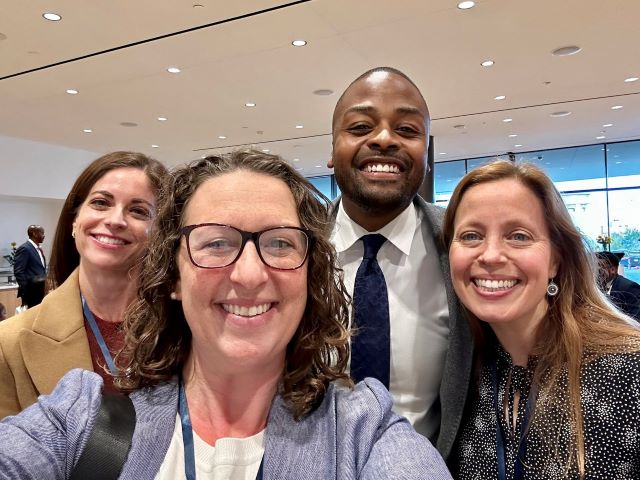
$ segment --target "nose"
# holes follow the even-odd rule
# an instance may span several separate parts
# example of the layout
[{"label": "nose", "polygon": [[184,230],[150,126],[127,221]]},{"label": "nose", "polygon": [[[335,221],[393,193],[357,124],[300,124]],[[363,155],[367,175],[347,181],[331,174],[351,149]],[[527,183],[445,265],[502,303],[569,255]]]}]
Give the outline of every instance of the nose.
[{"label": "nose", "polygon": [[390,125],[383,124],[379,126],[373,133],[368,142],[370,149],[375,150],[384,151],[389,150],[398,149],[399,145],[397,136]]},{"label": "nose", "polygon": [[501,263],[505,261],[505,255],[504,246],[501,240],[497,238],[491,238],[486,238],[481,252],[478,258],[479,261],[485,264],[497,264]]},{"label": "nose", "polygon": [[106,218],[105,223],[109,226],[113,228],[126,228],[127,224],[124,214],[122,210],[118,208],[112,208],[109,214]]},{"label": "nose", "polygon": [[235,263],[231,266],[232,270],[230,275],[231,281],[240,285],[249,290],[255,289],[265,283],[268,279],[267,267],[262,261],[259,256],[253,241],[248,241],[245,246],[241,255]]}]

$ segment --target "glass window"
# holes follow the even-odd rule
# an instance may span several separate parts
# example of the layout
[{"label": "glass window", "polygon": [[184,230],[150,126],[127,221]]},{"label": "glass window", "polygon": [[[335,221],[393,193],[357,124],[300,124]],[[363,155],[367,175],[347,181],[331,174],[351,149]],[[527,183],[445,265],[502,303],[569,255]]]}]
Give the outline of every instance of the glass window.
[{"label": "glass window", "polygon": [[611,251],[624,252],[625,256],[620,263],[624,266],[624,276],[640,284],[640,214],[640,188],[613,191],[609,192],[610,233],[612,240]]},{"label": "glass window", "polygon": [[567,148],[517,154],[516,159],[517,163],[527,162],[535,164],[541,168],[550,176],[559,191],[569,191],[606,188],[604,156],[604,145],[592,145],[583,147]]},{"label": "glass window", "polygon": [[607,162],[608,184],[609,188],[628,187],[635,187],[640,185],[640,141],[633,141],[607,145]]},{"label": "glass window", "polygon": [[308,178],[309,181],[322,193],[331,200],[334,198],[332,194],[331,184],[332,182],[332,178],[331,174],[326,176],[321,176]]},{"label": "glass window", "polygon": [[606,192],[602,191],[595,192],[563,193],[562,197],[575,225],[582,234],[587,245],[593,250],[600,250],[603,248],[596,242],[597,236],[608,233],[607,218],[607,207]]},{"label": "glass window", "polygon": [[435,183],[435,203],[442,206],[446,206],[452,194],[455,187],[463,176],[465,175],[465,160],[458,160],[460,161],[440,162],[434,164]]}]

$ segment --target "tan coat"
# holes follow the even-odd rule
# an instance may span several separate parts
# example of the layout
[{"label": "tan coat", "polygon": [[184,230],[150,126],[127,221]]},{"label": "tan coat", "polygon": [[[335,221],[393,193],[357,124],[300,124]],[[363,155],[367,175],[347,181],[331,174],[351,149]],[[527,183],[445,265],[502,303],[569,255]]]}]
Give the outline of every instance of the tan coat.
[{"label": "tan coat", "polygon": [[88,341],[85,328],[78,279],[77,268],[61,286],[46,296],[41,304],[0,323],[0,419],[18,412],[35,402],[39,394],[50,394],[58,381],[65,373],[74,368],[93,370]]}]

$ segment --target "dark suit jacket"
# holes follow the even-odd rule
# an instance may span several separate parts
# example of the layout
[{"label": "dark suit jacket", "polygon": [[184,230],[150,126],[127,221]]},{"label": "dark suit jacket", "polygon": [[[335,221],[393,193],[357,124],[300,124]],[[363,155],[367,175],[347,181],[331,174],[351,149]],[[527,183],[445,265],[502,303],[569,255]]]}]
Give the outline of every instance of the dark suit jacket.
[{"label": "dark suit jacket", "polygon": [[[471,380],[473,353],[473,343],[469,325],[463,315],[461,307],[453,288],[450,272],[448,252],[440,240],[444,209],[424,201],[421,197],[417,196],[413,204],[423,212],[423,221],[422,231],[424,237],[431,236],[436,247],[445,284],[449,313],[449,342],[440,389],[440,398],[441,418],[439,432],[437,438],[429,438],[446,461],[450,454],[461,424],[468,390]],[[333,212],[333,221],[337,214],[339,198],[334,204]]]},{"label": "dark suit jacket", "polygon": [[15,254],[14,273],[18,286],[18,297],[24,298],[30,283],[37,281],[44,281],[46,273],[46,269],[41,262],[39,254],[36,248],[28,241],[19,246]]},{"label": "dark suit jacket", "polygon": [[610,296],[611,301],[622,311],[636,320],[640,322],[640,284],[632,281],[622,276],[618,275],[613,280]]}]

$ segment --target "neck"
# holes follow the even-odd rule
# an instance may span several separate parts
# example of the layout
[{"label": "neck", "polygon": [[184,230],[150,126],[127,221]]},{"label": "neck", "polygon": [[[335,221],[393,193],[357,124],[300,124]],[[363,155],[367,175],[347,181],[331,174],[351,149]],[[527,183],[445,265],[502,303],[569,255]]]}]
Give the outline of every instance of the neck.
[{"label": "neck", "polygon": [[110,322],[123,322],[126,310],[135,298],[138,285],[130,276],[121,272],[106,271],[102,269],[89,267],[81,262],[79,268],[79,280],[80,290],[92,312],[103,320]]},{"label": "neck", "polygon": [[373,208],[365,210],[349,199],[343,197],[341,200],[343,203],[344,209],[349,218],[369,232],[378,231],[389,223],[399,215],[407,206],[390,210],[382,208],[378,209]]},{"label": "neck", "polygon": [[217,368],[213,372],[210,366],[220,364],[200,357],[192,351],[183,369],[183,378],[191,422],[194,430],[206,442],[213,446],[219,438],[244,438],[257,434],[265,428],[273,398],[282,374],[282,368],[268,372],[251,368],[246,372],[225,373],[223,368]]},{"label": "neck", "polygon": [[542,314],[537,316],[533,319],[528,319],[519,322],[497,323],[491,324],[491,327],[503,348],[508,352],[514,365],[527,366],[529,357],[535,349],[537,342],[538,328],[546,316],[546,311]]}]

